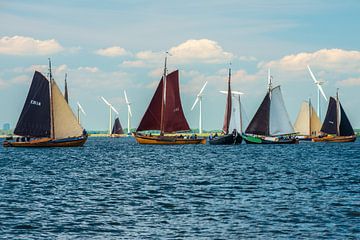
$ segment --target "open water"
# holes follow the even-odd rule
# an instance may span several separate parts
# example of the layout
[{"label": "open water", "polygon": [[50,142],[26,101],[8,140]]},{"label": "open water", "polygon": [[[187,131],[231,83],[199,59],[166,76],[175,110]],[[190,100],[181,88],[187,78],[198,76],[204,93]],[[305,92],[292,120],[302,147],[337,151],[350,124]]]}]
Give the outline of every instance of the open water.
[{"label": "open water", "polygon": [[189,145],[185,146],[150,146],[138,145],[133,138],[114,139],[102,138],[90,138],[83,148],[42,149],[22,149],[16,148],[0,149],[0,238],[9,239],[67,239],[71,238],[84,239],[157,239],[161,238],[180,239],[238,239],[259,238],[294,239],[298,238],[325,239],[360,239],[360,142],[342,144],[306,143],[284,146],[249,145],[231,146]]}]

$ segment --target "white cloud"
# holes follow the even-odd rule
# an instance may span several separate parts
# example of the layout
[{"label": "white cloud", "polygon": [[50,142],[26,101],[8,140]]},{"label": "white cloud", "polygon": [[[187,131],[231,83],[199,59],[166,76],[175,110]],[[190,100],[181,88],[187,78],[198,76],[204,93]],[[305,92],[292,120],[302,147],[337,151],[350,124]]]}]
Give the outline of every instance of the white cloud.
[{"label": "white cloud", "polygon": [[132,61],[123,61],[121,65],[125,67],[146,67],[146,65],[143,61],[139,60],[136,60]]},{"label": "white cloud", "polygon": [[187,40],[186,42],[182,43],[177,46],[170,48],[169,53],[177,60],[183,62],[187,62],[198,61],[208,63],[217,63],[226,61],[230,60],[233,56],[233,54],[224,51],[220,45],[216,42],[208,39],[201,39],[199,40]]},{"label": "white cloud", "polygon": [[78,70],[81,71],[87,72],[94,73],[98,72],[100,70],[96,67],[91,67],[85,66],[87,67],[79,67]]},{"label": "white cloud", "polygon": [[113,46],[113,47],[98,49],[95,53],[102,56],[111,57],[124,56],[129,54],[125,49],[118,46]]},{"label": "white cloud", "polygon": [[13,55],[47,55],[57,53],[63,51],[64,49],[55,39],[45,40],[39,40],[29,37],[20,36],[16,36],[10,37],[6,36],[1,38],[0,39],[0,54]]},{"label": "white cloud", "polygon": [[338,81],[338,84],[341,86],[360,86],[360,78],[358,77],[359,78],[353,77],[355,78],[349,78],[344,80]]}]

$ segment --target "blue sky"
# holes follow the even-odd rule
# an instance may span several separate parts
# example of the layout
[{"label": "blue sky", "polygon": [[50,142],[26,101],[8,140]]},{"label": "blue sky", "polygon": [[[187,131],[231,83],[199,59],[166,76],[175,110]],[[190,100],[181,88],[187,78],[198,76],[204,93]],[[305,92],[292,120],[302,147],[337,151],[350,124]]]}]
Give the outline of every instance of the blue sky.
[{"label": "blue sky", "polygon": [[[271,68],[275,84],[281,85],[285,102],[291,119],[294,123],[302,101],[310,98],[316,104],[317,91],[306,68],[308,63],[318,79],[326,81],[323,87],[327,96],[333,95],[339,87],[341,101],[354,127],[360,127],[359,98],[360,82],[360,34],[358,30],[360,5],[358,1],[256,1],[117,1],[19,1],[0,1],[0,128],[5,121],[14,126],[17,121],[35,69],[46,74],[47,70],[47,58],[52,57],[55,79],[63,89],[64,73],[68,73],[71,106],[75,109],[77,100],[82,104],[88,116],[82,118],[84,128],[103,130],[108,128],[108,109],[98,97],[103,95],[119,110],[121,123],[125,128],[127,116],[123,90],[127,91],[133,110],[132,126],[136,127],[146,109],[161,75],[165,50],[173,53],[169,60],[169,71],[178,68],[180,72],[181,92],[185,114],[192,128],[198,128],[198,110],[190,111],[193,102],[204,81],[210,82],[204,92],[203,105],[204,129],[221,129],[225,105],[225,97],[218,92],[226,88],[227,68],[232,61],[233,79],[232,89],[244,91],[243,103],[248,119],[253,116],[266,91],[267,69]],[[327,104],[322,100],[323,117]]]}]

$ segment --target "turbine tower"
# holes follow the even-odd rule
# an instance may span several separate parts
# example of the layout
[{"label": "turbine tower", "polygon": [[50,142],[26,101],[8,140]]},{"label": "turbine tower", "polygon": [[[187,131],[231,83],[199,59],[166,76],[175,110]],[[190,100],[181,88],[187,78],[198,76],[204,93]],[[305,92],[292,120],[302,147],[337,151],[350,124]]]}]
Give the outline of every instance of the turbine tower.
[{"label": "turbine tower", "polygon": [[86,114],[84,110],[80,104],[81,103],[77,102],[77,108],[78,106],[77,111],[77,115],[79,125],[80,123],[80,110],[82,112],[85,117],[86,115]]},{"label": "turbine tower", "polygon": [[205,83],[198,94],[197,95],[196,99],[191,109],[191,111],[193,110],[197,103],[198,101],[199,103],[199,134],[203,133],[202,132],[202,97],[203,97],[202,93],[204,90],[208,82],[206,81]]},{"label": "turbine tower", "polygon": [[[238,102],[239,106],[240,122],[239,130],[241,134],[242,132],[242,117],[241,100],[241,95],[245,94],[239,91],[233,91],[232,89],[231,93],[233,98],[235,98]],[[227,95],[228,93],[228,91],[219,91],[222,93]]]},{"label": "turbine tower", "polygon": [[104,103],[109,106],[109,135],[111,135],[112,129],[112,111],[113,111],[117,114],[119,114],[117,110],[103,97],[101,95],[101,99],[105,102]]},{"label": "turbine tower", "polygon": [[321,86],[324,82],[325,81],[318,81],[315,77],[310,68],[308,64],[307,66],[308,70],[313,80],[316,85],[318,90],[317,99],[318,103],[317,104],[317,111],[320,121],[321,119],[321,115],[320,98],[320,93],[324,98],[327,102],[327,98]]},{"label": "turbine tower", "polygon": [[128,101],[127,95],[125,90],[124,89],[124,94],[126,103],[128,108],[128,119],[127,130],[128,128],[127,132],[129,136],[131,132],[131,119],[132,115],[131,108],[131,102]]}]

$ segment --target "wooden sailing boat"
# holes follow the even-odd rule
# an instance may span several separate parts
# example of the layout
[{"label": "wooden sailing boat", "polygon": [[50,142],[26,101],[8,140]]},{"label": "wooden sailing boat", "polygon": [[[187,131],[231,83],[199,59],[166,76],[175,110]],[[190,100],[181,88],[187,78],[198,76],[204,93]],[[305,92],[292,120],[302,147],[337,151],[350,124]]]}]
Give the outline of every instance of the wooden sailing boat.
[{"label": "wooden sailing boat", "polygon": [[294,128],[295,132],[297,132],[297,136],[296,137],[300,140],[310,140],[314,137],[318,136],[320,132],[321,127],[321,123],[319,118],[314,109],[311,103],[311,102],[310,98],[309,101],[304,101],[301,106],[300,110],[295,123]]},{"label": "wooden sailing boat", "polygon": [[[215,137],[209,138],[209,143],[212,145],[223,145],[240,144],[242,141],[242,137],[240,133],[235,129],[233,129],[232,133],[229,133],[230,123],[232,115],[232,102],[231,81],[231,68],[229,68],[228,86],[227,95],[227,101],[225,111],[223,127],[223,135],[220,135]],[[241,116],[240,118],[240,123],[241,121]],[[240,111],[241,113],[241,108]]]},{"label": "wooden sailing boat", "polygon": [[326,116],[321,129],[321,135],[312,139],[312,141],[317,142],[353,142],[357,139],[351,124],[339,100],[338,92],[337,90],[336,98],[330,97],[329,103]]},{"label": "wooden sailing boat", "polygon": [[72,147],[81,146],[87,141],[87,135],[85,130],[80,125],[53,78],[51,72],[51,62],[49,61],[49,73],[50,80],[36,70],[31,85],[26,100],[15,129],[14,134],[21,136],[12,141],[4,141],[3,145],[6,147]]},{"label": "wooden sailing boat", "polygon": [[114,123],[111,134],[110,136],[113,137],[120,137],[122,133],[123,135],[124,133],[124,132],[121,125],[119,118],[117,117],[114,122]]},{"label": "wooden sailing boat", "polygon": [[[207,139],[201,138],[197,138],[196,135],[189,137],[166,135],[168,133],[175,133],[181,131],[189,131],[190,128],[184,115],[181,103],[179,87],[179,74],[178,70],[172,72],[168,74],[166,65],[167,61],[167,57],[165,57],[165,63],[163,76],[160,81],[152,99],[134,135],[137,142],[141,144],[205,144]],[[140,131],[147,131],[150,130],[160,130],[160,135],[149,135],[141,134]]]},{"label": "wooden sailing boat", "polygon": [[285,107],[281,92],[280,86],[272,88],[272,78],[270,75],[270,69],[268,75],[268,90],[266,95],[253,118],[250,123],[243,135],[244,140],[250,144],[290,144],[298,142],[293,135],[294,135],[294,130]]}]

